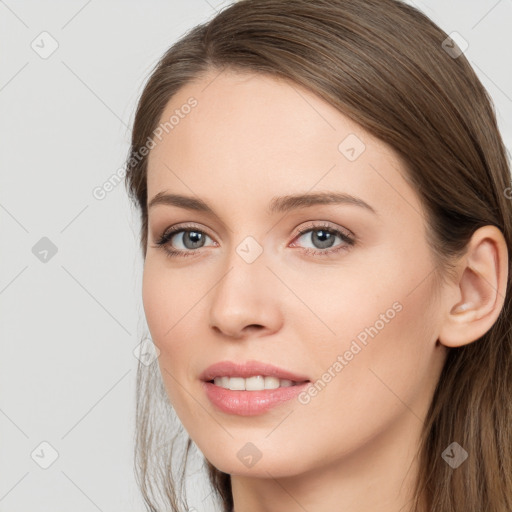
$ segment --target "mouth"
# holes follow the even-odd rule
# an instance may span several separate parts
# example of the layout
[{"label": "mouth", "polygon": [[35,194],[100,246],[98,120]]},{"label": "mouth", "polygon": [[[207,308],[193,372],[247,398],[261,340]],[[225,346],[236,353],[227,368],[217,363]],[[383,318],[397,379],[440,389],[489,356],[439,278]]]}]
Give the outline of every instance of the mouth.
[{"label": "mouth", "polygon": [[219,376],[209,380],[205,381],[228,390],[237,391],[262,391],[295,386],[311,382],[307,380],[296,381],[288,379],[283,379],[272,376],[257,375],[249,377],[240,377],[236,376],[232,377],[228,376]]},{"label": "mouth", "polygon": [[267,362],[262,362],[254,360],[250,360],[245,362],[227,361],[221,361],[214,364],[205,369],[199,376],[200,380],[207,384],[212,384],[217,388],[223,388],[230,391],[258,391],[273,390],[302,385],[311,382],[306,375],[296,373],[286,369],[275,366]]},{"label": "mouth", "polygon": [[237,416],[253,416],[263,414],[273,408],[284,404],[295,398],[310,385],[311,380],[294,380],[265,375],[250,375],[246,377],[241,377],[236,376],[217,376],[210,380],[211,375],[203,379],[203,390],[213,406],[220,412]]}]

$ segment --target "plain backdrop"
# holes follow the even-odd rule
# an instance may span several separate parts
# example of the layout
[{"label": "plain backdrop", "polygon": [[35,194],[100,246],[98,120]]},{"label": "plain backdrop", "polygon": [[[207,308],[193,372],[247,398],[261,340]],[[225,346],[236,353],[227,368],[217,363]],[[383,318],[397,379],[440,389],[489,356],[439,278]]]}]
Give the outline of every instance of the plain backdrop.
[{"label": "plain backdrop", "polygon": [[[122,183],[98,200],[92,193],[124,166],[136,102],[151,68],[167,48],[190,28],[212,17],[226,3],[212,0],[108,0],[38,1],[0,0],[0,114],[1,168],[0,207],[1,230],[0,301],[1,322],[0,397],[0,512],[40,512],[66,510],[77,512],[131,512],[144,510],[133,472],[133,423],[137,347],[146,331],[141,299],[142,260],[138,243],[138,218],[129,203]],[[469,44],[465,52],[494,101],[507,147],[512,147],[512,69],[509,62],[512,45],[512,0],[418,0],[413,2],[448,33],[458,32]],[[209,511],[208,487],[200,479],[190,487],[190,505],[201,511]]]}]

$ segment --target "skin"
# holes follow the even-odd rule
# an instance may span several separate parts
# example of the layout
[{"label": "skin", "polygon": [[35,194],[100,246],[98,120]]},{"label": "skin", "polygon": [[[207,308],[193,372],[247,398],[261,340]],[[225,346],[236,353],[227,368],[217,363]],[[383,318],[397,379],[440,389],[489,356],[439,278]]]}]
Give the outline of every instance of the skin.
[{"label": "skin", "polygon": [[[217,216],[160,203],[149,210],[149,232],[143,279],[143,304],[151,337],[160,351],[158,362],[169,398],[189,435],[209,461],[232,477],[235,512],[313,511],[324,512],[335,510],[395,512],[409,510],[420,431],[449,348],[476,340],[492,326],[502,306],[506,279],[506,247],[498,229],[482,227],[472,241],[471,249],[458,263],[455,280],[438,281],[434,256],[426,240],[426,218],[418,196],[404,179],[405,167],[395,152],[327,103],[302,87],[267,76],[214,71],[184,87],[169,101],[161,120],[166,120],[192,96],[199,102],[150,152],[148,164],[148,200],[163,191],[203,198]],[[268,362],[317,381],[347,351],[358,334],[375,324],[395,303],[402,307],[360,350],[307,405],[292,400],[258,416],[245,417],[219,412],[204,394],[199,376],[206,367],[221,360]],[[376,212],[351,204],[315,205],[286,213],[266,214],[268,204],[274,196],[321,191],[344,192],[366,201]],[[187,223],[206,235],[203,245],[190,257],[170,257],[155,242],[170,227]],[[314,237],[326,222],[332,229],[349,230],[357,237],[352,247],[338,237],[325,250]],[[367,147],[355,161],[350,161],[337,147],[349,134],[355,134]],[[235,250],[250,235],[264,251],[250,264]],[[262,453],[256,465],[246,468],[236,453],[249,441]],[[167,244],[176,250],[191,251],[181,231]],[[455,307],[471,299],[471,308],[461,313]],[[346,249],[327,257],[327,251],[345,245]],[[319,227],[300,236],[296,229]],[[305,254],[306,247],[325,254]]]}]

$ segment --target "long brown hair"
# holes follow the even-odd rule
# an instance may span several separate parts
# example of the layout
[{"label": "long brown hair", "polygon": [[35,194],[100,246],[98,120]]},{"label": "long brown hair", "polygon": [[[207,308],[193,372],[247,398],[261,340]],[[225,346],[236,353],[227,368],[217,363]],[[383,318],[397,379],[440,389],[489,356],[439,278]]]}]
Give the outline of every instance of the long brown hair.
[{"label": "long brown hair", "polygon": [[[461,254],[475,230],[484,225],[496,225],[505,237],[508,253],[512,255],[512,212],[505,190],[510,190],[510,169],[490,98],[463,54],[448,51],[454,46],[443,31],[417,9],[395,0],[242,0],[225,8],[209,21],[190,30],[164,54],[151,73],[137,107],[127,164],[126,186],[141,216],[141,247],[145,258],[147,238],[147,157],[140,152],[152,135],[168,102],[179,89],[208,71],[230,69],[283,77],[309,89],[398,152],[407,166],[407,178],[419,195],[428,217],[430,245],[443,272],[449,272],[451,258]],[[462,347],[450,349],[424,424],[419,455],[420,467],[412,511],[423,512],[422,503],[429,512],[510,512],[512,508],[512,386],[511,279],[510,261],[505,303],[495,325],[478,340]],[[170,406],[157,369],[140,364],[137,385],[137,434],[135,450],[137,475],[148,510],[158,510],[156,492],[163,496],[164,510],[180,511],[182,491],[175,482],[172,459],[176,449],[173,443],[184,432]],[[233,509],[230,477],[205,460],[211,484],[225,512]],[[441,454],[455,440],[470,454],[467,460],[455,470],[442,459]],[[189,437],[185,447],[181,478],[182,483],[191,442]]]}]

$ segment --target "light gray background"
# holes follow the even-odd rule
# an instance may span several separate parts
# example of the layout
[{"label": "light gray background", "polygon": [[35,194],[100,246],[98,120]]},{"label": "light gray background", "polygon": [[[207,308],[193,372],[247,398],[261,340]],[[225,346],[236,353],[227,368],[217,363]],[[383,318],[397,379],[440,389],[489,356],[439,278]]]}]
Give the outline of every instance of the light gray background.
[{"label": "light gray background", "polygon": [[[92,193],[123,166],[128,146],[135,105],[151,67],[169,46],[188,29],[214,15],[226,2],[210,0],[152,1],[0,1],[0,42],[2,61],[0,68],[0,139],[2,144],[0,202],[1,233],[0,298],[1,317],[0,392],[0,512],[72,510],[76,512],[127,512],[143,510],[132,468],[134,397],[137,360],[134,351],[147,331],[140,297],[142,261],[138,244],[138,216],[129,205],[123,183],[98,201]],[[512,72],[510,64],[512,45],[512,0],[420,0],[414,2],[447,32],[457,31],[470,43],[466,53],[495,102],[501,129],[508,147],[512,148]],[[57,50],[44,60],[30,45],[41,44],[39,35],[46,30],[58,44]],[[31,250],[45,236],[57,247],[57,253],[42,263]],[[208,511],[207,486],[194,486],[189,504],[201,511]],[[37,463],[49,462],[52,450],[40,443],[47,442],[58,452],[58,459],[46,470]]]}]

